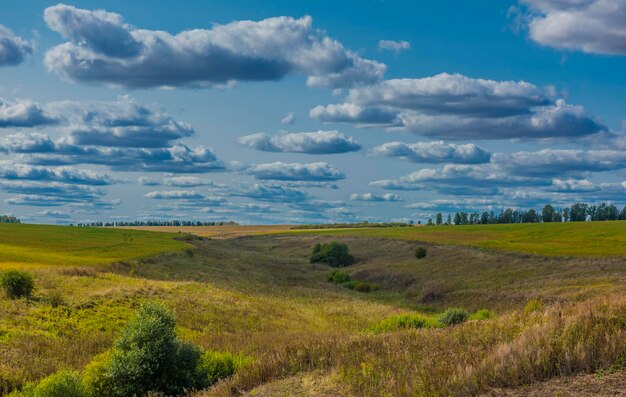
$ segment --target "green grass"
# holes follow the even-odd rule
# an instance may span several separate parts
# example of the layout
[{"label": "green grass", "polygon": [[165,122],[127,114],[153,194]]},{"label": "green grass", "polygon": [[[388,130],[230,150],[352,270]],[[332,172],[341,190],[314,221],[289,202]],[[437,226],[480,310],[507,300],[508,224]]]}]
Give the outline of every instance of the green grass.
[{"label": "green grass", "polygon": [[438,244],[447,244],[469,246],[506,251],[551,256],[564,256],[579,257],[584,256],[607,257],[626,257],[626,221],[609,221],[605,222],[590,222],[484,225],[421,227],[362,228],[356,229],[312,230],[294,230],[277,233],[286,234],[303,234],[326,235],[341,237],[357,236],[422,241]]},{"label": "green grass", "polygon": [[182,241],[174,240],[175,234],[149,232],[115,229],[93,228],[83,228],[63,226],[21,224],[0,224],[0,268],[5,268],[31,266],[73,266],[103,264],[142,257],[185,249],[188,245]]},{"label": "green grass", "polygon": [[[230,396],[233,390],[249,392],[264,384],[257,396],[291,395],[293,389],[279,393],[271,386],[276,380],[315,374],[322,379],[307,383],[301,395],[328,396],[332,390],[345,389],[345,395],[362,396],[467,395],[490,388],[526,383],[576,371],[589,372],[608,368],[626,354],[622,336],[626,319],[626,270],[623,258],[537,256],[465,247],[489,240],[461,240],[459,233],[497,230],[500,237],[509,233],[524,237],[520,230],[585,227],[591,244],[615,245],[615,238],[623,235],[624,222],[564,225],[510,225],[482,227],[416,228],[296,232],[292,235],[266,235],[226,240],[204,239],[191,241],[192,245],[172,239],[181,235],[98,228],[79,228],[27,225],[0,225],[0,243],[9,248],[0,253],[1,271],[8,265],[30,271],[36,280],[33,298],[12,300],[0,293],[0,394],[60,370],[81,370],[96,355],[109,349],[140,302],[152,301],[163,303],[176,315],[178,336],[206,349],[250,356],[254,361],[233,378],[195,396]],[[310,263],[309,255],[314,244],[336,240],[347,244],[357,263],[344,269],[353,279],[380,285],[379,290],[364,294],[327,281],[331,266]],[[437,316],[448,307],[459,307],[474,313],[466,323],[449,327],[438,327]],[[428,255],[418,261],[414,256],[415,246],[428,246]],[[423,236],[436,236],[438,244],[421,243]],[[525,368],[538,356],[542,360],[537,368]],[[451,245],[441,240],[437,233],[447,233]],[[319,392],[312,391],[316,384],[324,385]],[[588,344],[575,344],[580,338]]]}]

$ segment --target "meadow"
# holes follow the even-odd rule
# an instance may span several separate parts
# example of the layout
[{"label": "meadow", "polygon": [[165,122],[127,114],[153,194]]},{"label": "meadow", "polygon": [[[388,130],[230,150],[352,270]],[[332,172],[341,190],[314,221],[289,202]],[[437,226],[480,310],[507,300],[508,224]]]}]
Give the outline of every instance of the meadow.
[{"label": "meadow", "polygon": [[181,250],[185,249],[187,245],[182,241],[175,240],[176,235],[146,233],[141,231],[107,230],[96,228],[63,227],[44,225],[18,224],[0,224],[0,268],[32,266],[72,266],[111,263],[116,261],[134,259],[166,252]]},{"label": "meadow", "polygon": [[588,256],[610,257],[615,256],[626,257],[626,221],[608,221],[602,222],[535,223],[480,225],[421,227],[406,227],[318,230],[294,230],[281,233],[304,233],[342,237],[352,236],[385,238],[429,242],[439,244],[446,244],[467,246],[513,252],[526,253],[547,256],[569,256],[573,257]]},{"label": "meadow", "polygon": [[[589,373],[612,382],[622,373],[626,355],[626,261],[618,243],[626,238],[626,223],[609,222],[558,229],[553,245],[570,234],[583,242],[581,254],[539,255],[507,248],[513,239],[518,244],[544,230],[520,225],[458,227],[305,231],[272,228],[230,229],[218,238],[196,237],[174,229],[158,232],[117,229],[22,225],[0,225],[0,240],[5,248],[0,269],[22,268],[34,274],[36,289],[31,298],[13,300],[0,294],[0,394],[4,394],[63,369],[81,370],[98,354],[108,349],[142,301],[161,302],[176,316],[179,337],[207,349],[240,353],[253,358],[252,363],[210,389],[196,392],[194,396],[467,396],[488,393],[523,393],[522,385],[554,387],[554,380]],[[377,285],[376,291],[364,293],[327,281],[333,268],[308,261],[314,244],[338,240],[348,245],[357,262],[343,269],[352,279]],[[442,327],[435,319],[449,307],[463,308],[473,315],[464,324]],[[425,318],[422,328],[401,328],[405,318]],[[498,242],[492,230],[502,231],[501,247],[479,245],[486,241]],[[418,260],[414,257],[415,247],[426,247],[427,257]],[[608,251],[598,256],[595,249],[604,241]],[[459,235],[483,236],[465,241]]]}]

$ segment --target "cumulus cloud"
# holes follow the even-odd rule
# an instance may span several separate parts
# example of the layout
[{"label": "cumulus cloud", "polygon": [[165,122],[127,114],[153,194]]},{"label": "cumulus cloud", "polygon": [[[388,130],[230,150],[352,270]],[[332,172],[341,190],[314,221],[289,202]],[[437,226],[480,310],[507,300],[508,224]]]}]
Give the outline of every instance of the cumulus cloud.
[{"label": "cumulus cloud", "polygon": [[411,47],[409,42],[404,40],[380,40],[378,44],[378,48],[382,50],[388,50],[396,52],[407,50]]},{"label": "cumulus cloud", "polygon": [[49,103],[46,107],[50,112],[66,119],[68,134],[68,142],[77,145],[139,147],[145,148],[170,146],[172,142],[187,137],[192,136],[195,132],[189,123],[176,121],[164,110],[156,106],[143,106],[129,96],[121,96],[115,101],[110,102],[102,101],[92,101],[80,102],[66,101]]},{"label": "cumulus cloud", "polygon": [[153,191],[145,194],[146,198],[167,200],[178,199],[188,200],[192,200],[203,199],[205,196],[200,193],[196,191],[190,190],[175,190],[173,191]]},{"label": "cumulus cloud", "polygon": [[8,101],[0,97],[0,128],[34,127],[52,124],[56,123],[57,121],[54,117],[46,112],[41,105],[30,100],[22,100]]},{"label": "cumulus cloud", "polygon": [[388,193],[384,194],[366,193],[361,194],[355,193],[350,196],[350,200],[354,201],[377,202],[394,202],[401,201],[401,198],[396,194]]},{"label": "cumulus cloud", "polygon": [[175,187],[198,187],[203,186],[220,187],[224,187],[223,185],[219,185],[212,181],[196,177],[197,176],[176,176],[172,177],[164,178],[163,183],[165,185]]},{"label": "cumulus cloud", "polygon": [[626,55],[626,4],[626,0],[561,0],[557,1],[539,0],[520,0],[528,8],[529,14],[524,18],[527,22],[530,38],[539,44],[561,50],[581,51],[586,53],[618,55]]},{"label": "cumulus cloud", "polygon": [[0,67],[5,66],[14,66],[23,62],[25,58],[33,52],[33,48],[30,43],[20,37],[15,35],[12,31],[3,25],[0,24]]},{"label": "cumulus cloud", "polygon": [[132,88],[214,86],[239,81],[257,81],[278,80],[290,74],[308,75],[308,85],[338,88],[378,81],[383,75],[387,66],[375,61],[364,59],[313,27],[312,17],[306,16],[302,18],[279,17],[256,21],[237,21],[207,29],[187,30],[174,35],[164,31],[139,29],[125,23],[121,15],[101,10],[95,11],[80,9],[62,3],[45,9],[44,18],[49,27],[63,36],[68,41],[49,50],[44,57],[47,68],[70,80],[85,83],[102,83]]},{"label": "cumulus cloud", "polygon": [[271,136],[263,133],[259,133],[246,136],[239,138],[238,142],[243,145],[258,150],[270,152],[288,152],[314,154],[331,154],[351,152],[360,150],[361,146],[351,137],[346,136],[337,131],[320,131],[316,132],[285,133]]},{"label": "cumulus cloud", "polygon": [[578,138],[608,130],[605,126],[586,114],[584,108],[568,104],[561,99],[555,101],[550,98],[551,89],[542,89],[526,82],[500,81],[469,78],[460,74],[443,74],[420,79],[400,79],[384,81],[374,85],[354,88],[350,90],[345,103],[317,106],[310,111],[310,116],[323,122],[352,123],[360,127],[384,127],[409,131],[428,137],[456,140],[461,139],[501,139],[524,138],[542,139],[551,138]]},{"label": "cumulus cloud", "polygon": [[447,143],[443,141],[436,141],[432,142],[420,142],[412,144],[408,144],[401,142],[389,142],[374,148],[370,151],[373,155],[399,158],[413,162],[422,163],[455,163],[476,164],[489,162],[491,155],[489,152],[473,144],[464,144],[460,145]]},{"label": "cumulus cloud", "polygon": [[266,164],[258,164],[249,168],[247,172],[251,175],[260,180],[298,181],[334,181],[344,179],[345,175],[342,172],[323,162],[303,164],[299,163],[289,163],[275,162]]},{"label": "cumulus cloud", "polygon": [[498,194],[502,188],[516,186],[545,186],[551,183],[544,178],[540,178],[509,175],[491,164],[479,165],[468,165],[448,164],[439,169],[429,168],[422,169],[397,179],[388,179],[371,182],[370,186],[393,190],[433,190],[444,194],[463,195],[485,195]]},{"label": "cumulus cloud", "polygon": [[534,152],[496,153],[493,157],[493,162],[503,170],[511,174],[533,176],[557,176],[582,173],[608,171],[626,168],[626,152],[619,150],[587,150],[546,149]]},{"label": "cumulus cloud", "polygon": [[248,198],[260,201],[280,203],[291,203],[302,202],[310,200],[310,195],[299,189],[289,187],[275,184],[255,184],[251,186],[244,186],[231,192],[231,196],[236,196]]},{"label": "cumulus cloud", "polygon": [[70,184],[77,184],[97,186],[104,186],[114,183],[114,179],[109,175],[100,173],[90,170],[82,170],[69,167],[55,167],[57,168],[36,166],[24,164],[20,164],[10,161],[0,161],[0,178],[7,180],[22,180],[39,181],[60,182]]},{"label": "cumulus cloud", "polygon": [[[46,133],[24,132],[6,135],[0,139],[0,151],[21,155],[23,160],[31,164],[47,166],[81,164],[91,164],[107,166],[115,171],[137,171],[183,173],[198,173],[224,170],[226,166],[211,149],[201,146],[193,148],[182,142],[183,138],[193,135],[195,131],[191,125],[175,120],[164,110],[156,106],[143,106],[125,95],[112,102],[97,101],[75,102],[68,101],[54,102],[37,106],[45,114],[53,115],[51,119],[58,123],[59,138],[53,139]],[[2,108],[0,102],[0,127],[2,122]]]}]

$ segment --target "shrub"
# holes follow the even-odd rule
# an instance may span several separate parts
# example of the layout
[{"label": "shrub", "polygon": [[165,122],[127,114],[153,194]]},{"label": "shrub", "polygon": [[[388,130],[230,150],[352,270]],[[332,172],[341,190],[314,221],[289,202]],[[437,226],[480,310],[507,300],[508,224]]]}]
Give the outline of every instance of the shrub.
[{"label": "shrub", "polygon": [[151,392],[173,396],[182,395],[185,391],[206,387],[208,383],[207,376],[198,370],[202,352],[198,348],[178,340],[175,331],[175,319],[163,306],[156,304],[143,304],[135,316],[127,325],[108,357],[104,356],[88,367],[86,378],[88,388],[94,397],[123,397],[137,395],[145,395]]},{"label": "shrub", "polygon": [[107,396],[112,389],[111,379],[106,373],[107,369],[110,365],[111,351],[108,351],[99,355],[95,356],[89,364],[85,366],[82,372],[82,377],[88,397],[96,397]]},{"label": "shrub", "polygon": [[466,310],[458,308],[450,308],[445,311],[439,315],[438,319],[442,324],[447,326],[456,325],[465,322],[469,318],[469,314]]},{"label": "shrub", "polygon": [[349,249],[347,245],[339,242],[332,242],[323,244],[317,243],[313,248],[310,258],[311,263],[324,263],[334,267],[348,266],[354,263],[354,257],[349,253]]},{"label": "shrub", "polygon": [[87,393],[80,376],[78,372],[70,371],[61,371],[43,379],[37,384],[28,384],[19,392],[12,393],[8,396],[15,397],[87,397]]},{"label": "shrub", "polygon": [[349,273],[339,270],[334,270],[330,275],[328,279],[329,282],[332,282],[337,284],[341,284],[352,281],[350,276]]},{"label": "shrub", "polygon": [[474,320],[484,320],[488,319],[493,318],[493,313],[488,309],[480,309],[474,313],[469,316],[469,319]]},{"label": "shrub", "polygon": [[9,271],[3,274],[0,280],[0,283],[8,296],[13,299],[30,296],[34,287],[34,281],[31,274],[23,271],[13,270],[14,271]]},{"label": "shrub", "polygon": [[415,251],[415,256],[417,259],[421,259],[425,257],[426,257],[427,253],[426,249],[423,247],[417,247]]},{"label": "shrub", "polygon": [[437,328],[441,326],[437,320],[417,313],[407,314],[393,316],[383,320],[379,323],[371,328],[370,330],[375,333],[387,332],[405,329]]},{"label": "shrub", "polygon": [[206,378],[208,381],[208,387],[221,379],[227,378],[233,375],[235,372],[251,362],[249,358],[239,355],[234,355],[228,352],[221,352],[207,351],[201,356],[199,365],[198,366],[198,371],[203,374],[206,374]]}]

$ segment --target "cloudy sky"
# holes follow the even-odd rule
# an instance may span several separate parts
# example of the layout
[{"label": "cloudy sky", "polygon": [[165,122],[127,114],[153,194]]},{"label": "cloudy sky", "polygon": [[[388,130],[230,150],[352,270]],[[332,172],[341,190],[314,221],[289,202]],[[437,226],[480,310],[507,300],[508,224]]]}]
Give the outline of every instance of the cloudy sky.
[{"label": "cloudy sky", "polygon": [[0,17],[0,212],[16,215],[28,222],[60,223],[149,219],[233,220],[244,223],[266,223],[423,220],[438,211],[541,207],[545,202],[565,206],[578,201],[626,203],[626,0],[510,0],[421,2],[392,0],[300,1],[216,0],[208,2],[142,1],[78,1],[70,3],[24,0],[4,8]]}]

